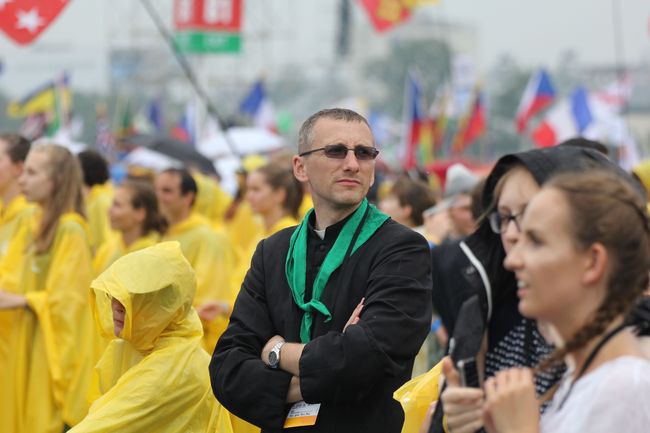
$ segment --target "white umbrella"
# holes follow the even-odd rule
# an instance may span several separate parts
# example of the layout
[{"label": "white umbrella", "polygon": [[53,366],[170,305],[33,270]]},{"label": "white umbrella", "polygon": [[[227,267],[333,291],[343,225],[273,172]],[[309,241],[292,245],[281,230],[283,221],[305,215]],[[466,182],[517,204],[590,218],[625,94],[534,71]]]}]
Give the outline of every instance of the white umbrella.
[{"label": "white umbrella", "polygon": [[[266,129],[257,127],[231,127],[226,131],[238,154],[243,155],[258,153],[266,153],[284,147],[284,141],[282,137]],[[196,147],[198,151],[210,159],[216,159],[231,153],[222,131],[216,131],[201,139]]]}]

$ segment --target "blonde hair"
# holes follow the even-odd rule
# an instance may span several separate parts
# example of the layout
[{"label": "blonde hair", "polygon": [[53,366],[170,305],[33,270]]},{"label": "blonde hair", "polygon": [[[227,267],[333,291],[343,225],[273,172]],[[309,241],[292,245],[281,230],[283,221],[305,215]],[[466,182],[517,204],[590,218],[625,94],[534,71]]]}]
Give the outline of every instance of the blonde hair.
[{"label": "blonde hair", "polygon": [[43,215],[34,242],[37,253],[42,253],[48,250],[53,242],[60,217],[67,212],[75,212],[85,217],[82,189],[83,179],[81,168],[78,160],[67,148],[53,144],[40,144],[33,147],[32,152],[43,152],[47,157],[46,169],[53,184],[51,197],[47,205],[43,209]]}]

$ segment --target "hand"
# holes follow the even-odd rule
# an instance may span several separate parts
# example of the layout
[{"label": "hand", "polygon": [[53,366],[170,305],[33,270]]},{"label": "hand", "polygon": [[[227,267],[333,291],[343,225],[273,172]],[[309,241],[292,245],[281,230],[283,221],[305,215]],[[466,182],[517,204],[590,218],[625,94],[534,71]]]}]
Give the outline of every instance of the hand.
[{"label": "hand", "polygon": [[360,314],[364,306],[364,304],[365,298],[362,298],[359,304],[358,304],[344,327],[343,332],[345,332],[348,327],[348,326],[353,325],[358,323],[360,319]]},{"label": "hand", "polygon": [[262,350],[261,357],[262,361],[267,365],[269,365],[269,355],[272,349],[277,343],[286,341],[284,339],[284,338],[278,335],[275,335],[266,343]]},{"label": "hand", "polygon": [[27,302],[25,297],[20,295],[15,294],[0,290],[0,310],[14,309],[27,307]]},{"label": "hand", "polygon": [[213,320],[219,316],[226,316],[229,314],[230,310],[227,303],[222,302],[214,300],[216,301],[208,301],[196,307],[197,312],[200,318],[205,322],[209,322]]},{"label": "hand", "polygon": [[296,376],[292,376],[290,383],[289,388],[286,399],[286,402],[290,404],[298,402],[303,400],[300,387],[300,379]]},{"label": "hand", "polygon": [[447,418],[447,422],[448,430],[452,433],[474,433],[483,426],[484,395],[482,390],[478,388],[461,387],[459,374],[454,367],[450,358],[446,357],[443,361],[443,372],[447,386],[441,395],[444,411]]},{"label": "hand", "polygon": [[486,403],[484,409],[485,418],[491,426],[490,430],[494,430],[500,433],[537,433],[539,429],[539,404],[536,398],[535,387],[531,370],[526,368],[514,368],[498,372],[495,377],[488,379],[485,384]]}]

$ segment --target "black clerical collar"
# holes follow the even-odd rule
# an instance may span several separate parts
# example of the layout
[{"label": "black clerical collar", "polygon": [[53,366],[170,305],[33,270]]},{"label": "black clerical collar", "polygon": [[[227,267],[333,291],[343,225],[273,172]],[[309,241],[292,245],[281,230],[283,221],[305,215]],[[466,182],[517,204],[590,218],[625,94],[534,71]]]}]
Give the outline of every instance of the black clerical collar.
[{"label": "black clerical collar", "polygon": [[[347,221],[351,218],[354,213],[354,211],[348,215],[348,216],[341,220],[336,223],[329,226],[325,230],[325,236],[323,240],[329,243],[333,243],[337,238],[343,227]],[[319,237],[316,233],[315,224],[315,212],[312,212],[308,220],[308,226],[310,230],[310,234]]]}]

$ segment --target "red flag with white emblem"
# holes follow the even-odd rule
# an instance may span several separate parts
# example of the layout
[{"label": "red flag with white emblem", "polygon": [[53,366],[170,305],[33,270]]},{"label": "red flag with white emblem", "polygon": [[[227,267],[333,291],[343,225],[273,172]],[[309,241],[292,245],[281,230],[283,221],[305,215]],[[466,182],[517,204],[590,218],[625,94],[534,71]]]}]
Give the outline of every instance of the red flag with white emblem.
[{"label": "red flag with white emblem", "polygon": [[9,37],[17,43],[23,45],[27,45],[33,42],[56,18],[69,2],[69,0],[0,0],[0,29]]}]

